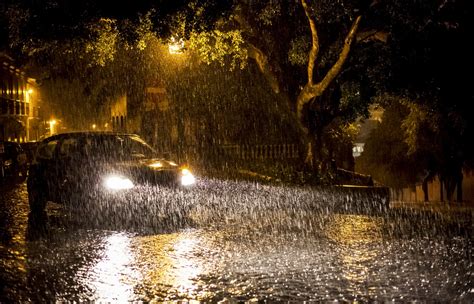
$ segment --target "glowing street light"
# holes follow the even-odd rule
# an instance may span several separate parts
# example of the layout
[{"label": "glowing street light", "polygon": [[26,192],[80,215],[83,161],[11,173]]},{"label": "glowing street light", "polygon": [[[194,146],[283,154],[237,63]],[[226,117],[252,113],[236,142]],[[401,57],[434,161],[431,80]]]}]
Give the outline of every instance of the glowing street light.
[{"label": "glowing street light", "polygon": [[184,52],[184,41],[181,37],[179,40],[174,37],[171,37],[170,42],[168,45],[169,53],[172,54],[180,54]]},{"label": "glowing street light", "polygon": [[92,124],[92,129],[95,130],[97,126],[96,124]]},{"label": "glowing street light", "polygon": [[49,121],[50,131],[50,135],[56,134],[55,133],[55,132],[54,128],[57,123],[58,122],[54,119],[52,119]]}]

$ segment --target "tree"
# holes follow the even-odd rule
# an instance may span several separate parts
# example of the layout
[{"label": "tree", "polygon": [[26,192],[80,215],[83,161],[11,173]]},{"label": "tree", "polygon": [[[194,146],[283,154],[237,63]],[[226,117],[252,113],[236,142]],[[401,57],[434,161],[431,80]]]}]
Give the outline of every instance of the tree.
[{"label": "tree", "polygon": [[319,1],[310,3],[304,0],[300,2],[288,1],[238,1],[231,16],[213,32],[194,32],[190,34],[191,47],[201,53],[205,61],[229,62],[231,67],[245,66],[248,59],[253,59],[275,94],[281,95],[288,101],[287,110],[293,113],[295,124],[299,126],[303,141],[307,146],[305,161],[311,168],[319,168],[326,160],[321,153],[323,145],[323,132],[338,117],[348,117],[344,110],[348,110],[354,114],[354,109],[364,111],[364,107],[342,106],[341,102],[342,94],[351,94],[347,91],[341,92],[342,83],[336,83],[337,76],[344,70],[343,65],[347,61],[354,41],[383,40],[387,37],[374,30],[369,34],[364,30],[357,36],[363,13],[372,5],[365,1]]},{"label": "tree", "polygon": [[387,186],[398,189],[410,186],[419,181],[421,175],[423,175],[423,169],[427,167],[426,160],[421,153],[409,154],[409,146],[406,142],[406,136],[402,125],[410,111],[406,101],[401,100],[397,97],[391,96],[386,96],[380,99],[385,106],[383,117],[381,122],[376,129],[372,130],[364,146],[364,151],[357,160],[357,171],[371,175],[377,181]]},{"label": "tree", "polygon": [[[456,183],[459,192],[458,199],[462,197],[461,181],[463,168],[472,161],[474,153],[472,141],[473,131],[472,116],[469,111],[473,98],[469,77],[464,76],[470,73],[473,65],[472,58],[468,46],[469,42],[466,38],[472,36],[472,7],[468,1],[442,1],[424,2],[406,0],[390,2],[388,11],[398,11],[404,6],[413,10],[406,10],[405,19],[399,13],[387,16],[393,26],[390,43],[391,47],[390,60],[395,63],[392,68],[389,89],[406,98],[408,102],[409,114],[403,124],[410,155],[420,155],[430,162],[425,162],[425,169],[433,171],[438,175],[445,185],[448,200],[452,200]],[[416,19],[411,12],[417,12]]]},{"label": "tree", "polygon": [[[9,30],[10,45],[41,57],[51,58],[50,50],[66,59],[66,63],[72,58],[82,58],[82,65],[71,61],[68,68],[57,68],[68,73],[80,66],[85,68],[76,74],[102,74],[107,71],[107,66],[125,49],[140,58],[136,51],[146,48],[146,37],[157,34],[164,42],[172,37],[189,39],[188,48],[199,52],[202,56],[203,61],[229,64],[231,68],[244,67],[251,61],[256,65],[279,100],[287,100],[282,106],[285,110],[284,116],[290,115],[301,134],[302,142],[307,145],[306,162],[310,167],[322,169],[321,164],[330,161],[329,142],[333,124],[346,124],[359,114],[365,114],[368,101],[367,94],[372,86],[370,77],[360,71],[368,70],[367,45],[386,42],[387,37],[385,33],[368,24],[359,30],[363,15],[372,15],[376,2],[351,0],[310,2],[305,0],[298,2],[286,0],[258,1],[217,1],[205,0],[169,2],[165,1],[139,1],[132,7],[126,4],[110,7],[100,2],[88,1],[73,4],[65,0],[51,1],[52,5],[44,6],[36,1],[12,0],[6,7],[15,7],[24,12],[26,22],[18,22],[18,18],[10,14],[4,14],[11,24],[15,24],[19,30]],[[348,55],[351,49],[362,52],[352,58]],[[94,87],[97,82],[92,82],[88,88]],[[384,24],[380,29],[385,29],[389,26]],[[354,49],[354,41],[359,42]]]}]

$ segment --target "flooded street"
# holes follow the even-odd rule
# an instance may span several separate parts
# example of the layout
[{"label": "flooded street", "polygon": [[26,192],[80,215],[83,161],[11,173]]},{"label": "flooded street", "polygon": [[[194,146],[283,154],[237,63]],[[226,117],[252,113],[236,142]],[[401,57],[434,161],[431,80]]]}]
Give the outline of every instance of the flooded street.
[{"label": "flooded street", "polygon": [[47,218],[42,220],[29,218],[26,185],[22,184],[2,189],[0,204],[0,302],[62,302],[66,301],[135,302],[195,300],[209,302],[226,301],[305,301],[309,300],[370,301],[454,301],[469,302],[474,301],[472,245],[472,213],[464,214],[455,219],[421,213],[411,213],[391,210],[386,214],[357,214],[334,212],[324,207],[322,199],[310,190],[227,182],[211,181],[193,193],[175,193],[178,200],[193,200],[193,209],[185,219],[158,222],[152,214],[129,215],[112,219],[111,215],[66,211],[62,206],[51,204],[47,209]]}]

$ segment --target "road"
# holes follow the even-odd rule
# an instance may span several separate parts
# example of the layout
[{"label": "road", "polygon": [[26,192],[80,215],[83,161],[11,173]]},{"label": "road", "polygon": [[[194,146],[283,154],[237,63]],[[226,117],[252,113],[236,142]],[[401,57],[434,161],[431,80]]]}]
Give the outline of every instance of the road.
[{"label": "road", "polygon": [[316,193],[311,189],[209,180],[193,193],[174,193],[176,200],[191,200],[195,208],[186,218],[161,218],[151,214],[100,214],[69,209],[49,203],[46,218],[38,219],[29,215],[25,183],[3,186],[0,191],[0,302],[39,302],[90,301],[122,303],[132,301],[167,301],[194,300],[210,302],[254,301],[258,300],[279,301],[404,301],[453,301],[470,302],[474,301],[472,245],[472,215],[465,213],[449,218],[437,214],[396,209],[383,214],[358,214],[335,212],[325,207],[329,199],[328,193]]}]

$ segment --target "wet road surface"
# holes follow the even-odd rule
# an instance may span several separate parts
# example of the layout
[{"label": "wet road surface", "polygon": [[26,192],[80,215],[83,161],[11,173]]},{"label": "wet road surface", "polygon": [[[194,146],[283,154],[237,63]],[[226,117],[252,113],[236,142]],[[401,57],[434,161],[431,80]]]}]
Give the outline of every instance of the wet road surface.
[{"label": "wet road surface", "polygon": [[448,217],[426,213],[404,212],[392,209],[386,214],[357,214],[334,212],[325,208],[327,194],[320,195],[308,190],[230,182],[208,181],[205,186],[192,193],[171,193],[169,197],[182,201],[191,201],[196,208],[184,218],[163,218],[149,212],[142,214],[128,214],[125,208],[118,214],[99,214],[89,210],[71,210],[49,203],[45,219],[29,215],[25,183],[0,188],[0,302],[39,302],[90,301],[122,303],[132,301],[153,302],[189,300],[234,302],[263,300],[274,301],[334,300],[345,301],[451,301],[472,302],[474,298],[472,244],[472,212]]}]

